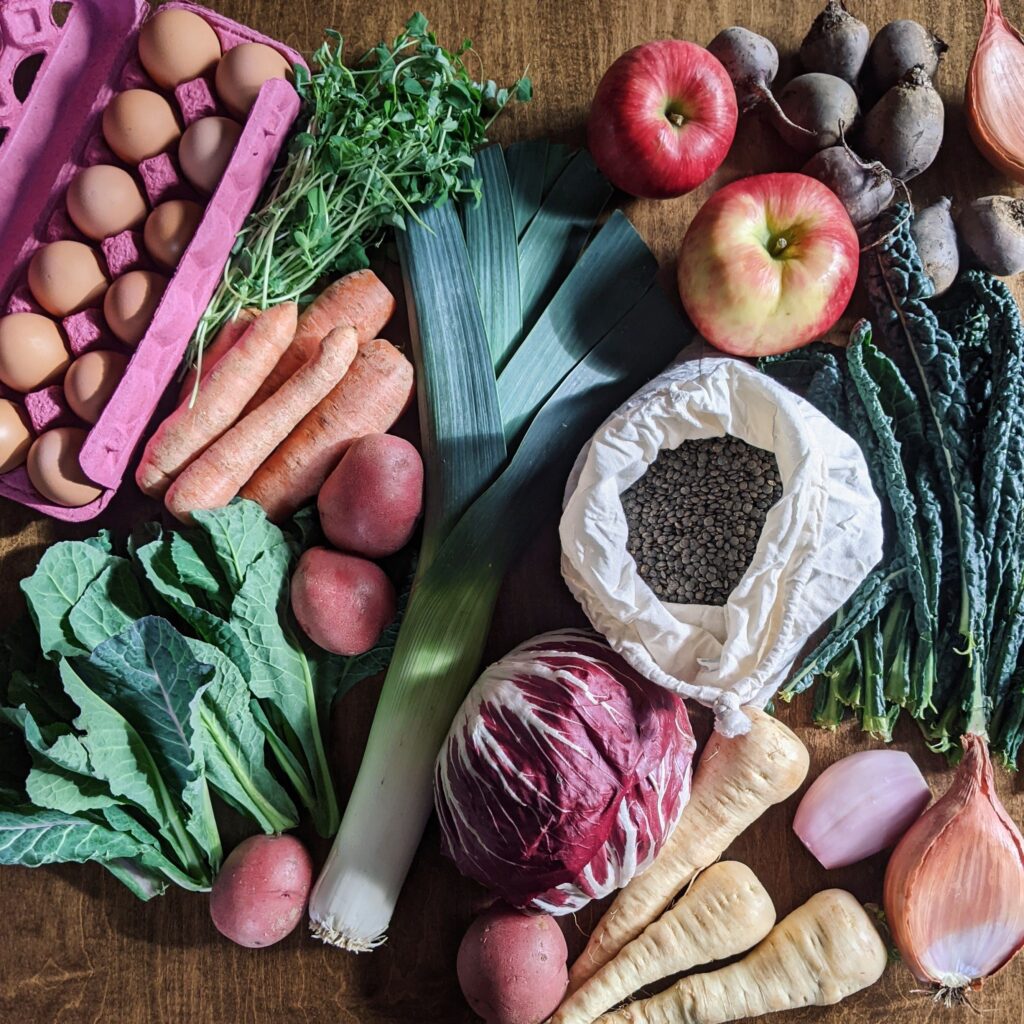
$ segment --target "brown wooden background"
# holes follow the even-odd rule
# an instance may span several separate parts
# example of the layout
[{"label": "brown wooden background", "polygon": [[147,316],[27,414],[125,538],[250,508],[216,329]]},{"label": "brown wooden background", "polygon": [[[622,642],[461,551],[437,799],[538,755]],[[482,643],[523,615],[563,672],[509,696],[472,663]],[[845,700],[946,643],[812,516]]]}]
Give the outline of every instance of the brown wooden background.
[{"label": "brown wooden background", "polygon": [[[457,988],[454,965],[459,937],[485,896],[439,857],[436,828],[429,830],[396,914],[388,945],[373,954],[355,957],[317,945],[300,932],[269,951],[244,951],[219,938],[208,920],[205,897],[175,892],[147,906],[138,902],[98,866],[0,870],[0,1024],[293,1024],[404,1024],[472,1021]],[[512,81],[527,66],[536,86],[536,101],[503,120],[494,135],[501,140],[547,134],[575,142],[602,70],[624,49],[656,37],[675,36],[705,43],[723,26],[740,23],[772,37],[784,55],[783,76],[792,69],[792,54],[818,7],[817,0],[460,0],[433,0],[425,8],[442,40],[455,44],[466,35],[475,42],[484,76]],[[853,0],[854,11],[875,29],[893,17],[916,17],[952,44],[938,78],[947,106],[947,141],[940,161],[913,188],[919,202],[944,193],[963,198],[1007,189],[1007,184],[977,156],[966,135],[961,99],[966,69],[982,19],[982,0]],[[865,901],[879,899],[884,857],[831,874],[821,870],[789,832],[795,802],[768,814],[731,852],[756,868],[783,915],[821,887],[844,885]],[[216,0],[210,5],[304,51],[311,51],[325,26],[337,27],[359,48],[395,34],[415,3],[293,0]],[[507,582],[494,628],[490,654],[497,656],[530,634],[581,620],[559,578],[554,523]],[[847,1023],[965,1019],[969,1011],[946,1011],[911,993],[917,987],[904,968],[891,968],[880,985],[835,1009],[803,1011],[787,1020]],[[30,572],[47,542],[90,532],[36,519],[19,505],[0,504],[0,603],[14,613],[18,580]],[[710,185],[689,197],[671,202],[629,204],[628,211],[664,261],[670,264],[688,220],[711,190]],[[335,755],[342,794],[352,783],[377,693],[370,683],[341,702],[336,712]],[[758,170],[796,169],[757,118],[742,124],[736,147],[714,184]],[[1017,963],[986,987],[982,1001],[989,1024],[1019,1024],[1024,1018],[1024,965]],[[865,745],[852,730],[830,735],[808,729],[806,701],[782,712],[802,733],[812,751],[812,776],[836,758]],[[938,791],[948,779],[941,759],[927,753],[912,728],[903,727],[897,744],[914,752]],[[115,502],[104,522],[126,524],[154,512],[127,495]],[[1003,775],[1000,788],[1017,822],[1024,822],[1024,795],[1018,782]],[[1024,22],[1024,3],[1008,0],[1008,15]],[[583,938],[571,920],[565,926],[574,952]]]}]

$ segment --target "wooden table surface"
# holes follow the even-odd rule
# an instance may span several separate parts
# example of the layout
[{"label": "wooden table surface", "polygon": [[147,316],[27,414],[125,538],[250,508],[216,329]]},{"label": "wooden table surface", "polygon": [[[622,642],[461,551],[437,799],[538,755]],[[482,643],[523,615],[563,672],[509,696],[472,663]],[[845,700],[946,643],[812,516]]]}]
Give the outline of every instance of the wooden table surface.
[{"label": "wooden table surface", "polygon": [[[90,866],[0,870],[0,1021],[4,1024],[294,1024],[407,1024],[472,1021],[455,982],[455,955],[460,936],[485,896],[439,856],[437,827],[430,827],[401,900],[386,947],[358,958],[323,947],[299,932],[277,947],[257,952],[238,949],[215,934],[203,896],[176,892],[143,906],[100,867]],[[578,142],[590,99],[603,69],[626,48],[654,38],[673,36],[705,43],[723,26],[740,23],[773,38],[784,56],[783,75],[791,73],[793,53],[817,9],[817,0],[458,0],[436,0],[427,10],[441,39],[453,45],[467,35],[474,41],[486,77],[512,80],[528,67],[536,88],[536,102],[505,117],[493,134],[502,141],[544,134]],[[916,17],[952,44],[938,78],[947,106],[947,141],[939,162],[913,186],[916,201],[1008,191],[1007,183],[976,154],[966,135],[961,97],[964,78],[982,16],[982,0],[854,0],[854,11],[875,29],[894,17]],[[845,886],[866,902],[879,900],[884,856],[832,874],[822,871],[790,833],[794,801],[768,814],[730,853],[755,867],[783,915],[820,888]],[[211,7],[309,53],[325,26],[337,27],[360,48],[395,34],[411,11],[405,4],[298,0],[216,0]],[[508,581],[496,618],[489,654],[496,657],[535,632],[582,621],[581,615],[559,580],[557,542],[553,522]],[[630,204],[626,208],[663,261],[670,264],[686,224],[715,184],[755,171],[796,168],[756,117],[741,126],[736,147],[714,182],[684,200]],[[785,1020],[853,1023],[965,1019],[969,1011],[945,1011],[912,992],[917,986],[906,969],[894,966],[879,985],[835,1008],[792,1013]],[[16,587],[49,542],[90,531],[39,520],[18,505],[0,503],[0,598],[9,609],[21,604]],[[378,689],[371,682],[347,696],[337,708],[335,764],[343,797],[353,781]],[[781,712],[802,734],[812,753],[812,777],[835,759],[867,744],[857,732],[822,733],[808,727],[807,700]],[[1020,1024],[1024,999],[1024,964],[1017,963],[986,986],[981,1001],[989,1024]],[[928,754],[912,727],[902,726],[896,744],[914,753],[938,792],[949,780],[941,758]],[[104,524],[122,526],[154,511],[127,494],[109,510]],[[1024,823],[1024,792],[1004,773],[999,787],[1014,818]],[[588,911],[565,925],[573,954],[596,916]],[[1024,4],[1009,0],[1008,14],[1024,22]]]}]

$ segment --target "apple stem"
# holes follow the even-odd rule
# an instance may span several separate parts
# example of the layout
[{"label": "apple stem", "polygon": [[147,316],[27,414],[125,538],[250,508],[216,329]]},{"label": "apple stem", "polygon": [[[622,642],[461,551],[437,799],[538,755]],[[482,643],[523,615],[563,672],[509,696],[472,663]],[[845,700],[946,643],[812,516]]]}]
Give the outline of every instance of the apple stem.
[{"label": "apple stem", "polygon": [[789,243],[785,236],[778,236],[776,239],[772,247],[772,255],[778,256],[787,248]]},{"label": "apple stem", "polygon": [[683,115],[677,112],[669,112],[667,115],[669,121],[676,127],[682,127],[685,123],[685,119]]}]

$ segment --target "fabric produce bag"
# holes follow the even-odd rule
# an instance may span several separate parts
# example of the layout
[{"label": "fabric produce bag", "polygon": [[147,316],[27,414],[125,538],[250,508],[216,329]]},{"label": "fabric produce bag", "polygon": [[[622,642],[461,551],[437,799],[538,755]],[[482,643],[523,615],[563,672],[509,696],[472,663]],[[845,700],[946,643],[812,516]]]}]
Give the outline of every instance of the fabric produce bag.
[{"label": "fabric produce bag", "polygon": [[[750,722],[738,709],[747,704],[763,707],[783,682],[810,635],[845,602],[882,556],[881,508],[859,446],[808,402],[742,361],[726,358],[705,358],[678,362],[627,401],[600,428],[580,454],[568,482],[560,530],[563,576],[595,628],[641,673],[654,682],[714,709],[717,729],[729,737],[748,731]],[[628,530],[620,495],[642,476],[662,449],[674,449],[685,441],[730,435],[775,454],[783,488],[782,498],[770,509],[750,566],[723,606],[665,603],[645,584],[627,547]]]}]

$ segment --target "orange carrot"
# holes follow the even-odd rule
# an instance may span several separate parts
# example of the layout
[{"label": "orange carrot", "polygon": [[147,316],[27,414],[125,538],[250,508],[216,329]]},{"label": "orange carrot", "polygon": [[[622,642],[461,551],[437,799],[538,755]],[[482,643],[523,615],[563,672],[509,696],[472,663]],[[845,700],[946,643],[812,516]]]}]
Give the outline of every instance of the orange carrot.
[{"label": "orange carrot", "polygon": [[357,355],[358,348],[354,328],[345,325],[330,332],[308,361],[270,398],[219,438],[175,480],[165,498],[166,508],[180,521],[190,523],[194,510],[224,507],[298,424],[343,378]]},{"label": "orange carrot", "polygon": [[185,376],[178,397],[179,403],[192,398],[197,376],[199,376],[200,382],[204,381],[217,363],[243,334],[250,324],[259,314],[257,310],[248,308],[240,311],[237,317],[223,325],[214,341],[206,347],[201,356],[201,374],[197,373],[196,367],[190,367]]},{"label": "orange carrot", "polygon": [[334,390],[307,415],[288,438],[260,468],[242,490],[241,496],[259,502],[272,520],[279,522],[287,518],[308,500],[313,498],[349,446],[357,439],[368,434],[386,432],[409,404],[413,389],[413,367],[406,357],[387,341],[377,338],[361,346],[351,368]]},{"label": "orange carrot", "polygon": [[396,306],[394,296],[371,270],[361,270],[346,275],[326,288],[302,313],[293,341],[250,402],[245,412],[251,411],[275,391],[308,360],[324,337],[337,326],[350,325],[355,328],[359,345],[374,339],[393,314]]},{"label": "orange carrot", "polygon": [[291,340],[297,324],[297,306],[287,302],[263,312],[212,370],[203,385],[194,405],[184,402],[159,426],[147,445],[136,473],[136,481],[142,492],[161,499],[177,475],[235,423],[247,402],[256,391]]}]

